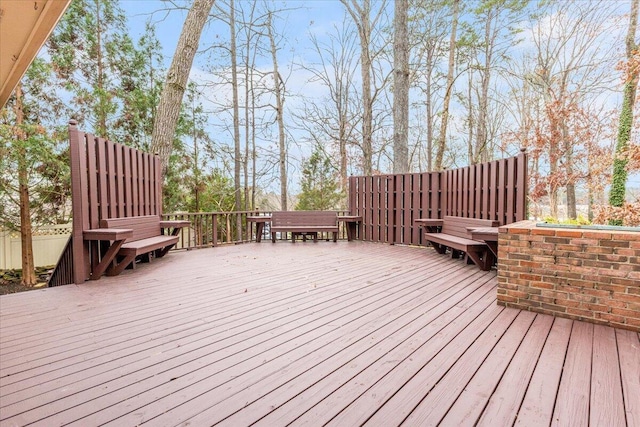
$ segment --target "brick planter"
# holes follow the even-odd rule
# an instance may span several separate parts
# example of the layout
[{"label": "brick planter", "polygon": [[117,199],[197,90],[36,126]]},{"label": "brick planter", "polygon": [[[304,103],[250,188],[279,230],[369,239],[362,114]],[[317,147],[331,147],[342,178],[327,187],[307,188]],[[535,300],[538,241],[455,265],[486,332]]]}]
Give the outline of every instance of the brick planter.
[{"label": "brick planter", "polygon": [[522,221],[500,228],[499,241],[498,285],[498,303],[506,306],[633,330],[640,332],[640,232],[628,231],[555,228],[537,227],[534,221]]}]

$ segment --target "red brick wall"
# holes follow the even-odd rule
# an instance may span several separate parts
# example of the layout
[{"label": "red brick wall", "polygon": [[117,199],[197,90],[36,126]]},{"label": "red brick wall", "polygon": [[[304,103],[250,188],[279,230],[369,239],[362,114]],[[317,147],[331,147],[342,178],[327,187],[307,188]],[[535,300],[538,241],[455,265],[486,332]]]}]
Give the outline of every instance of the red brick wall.
[{"label": "red brick wall", "polygon": [[533,221],[523,221],[499,228],[498,303],[507,306],[640,331],[640,232],[536,227]]}]

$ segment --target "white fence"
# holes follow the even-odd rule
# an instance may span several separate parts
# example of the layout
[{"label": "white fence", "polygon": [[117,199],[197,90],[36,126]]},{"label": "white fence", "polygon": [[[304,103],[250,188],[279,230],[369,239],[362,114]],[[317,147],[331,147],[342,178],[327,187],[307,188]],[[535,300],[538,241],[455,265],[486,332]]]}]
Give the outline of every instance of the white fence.
[{"label": "white fence", "polygon": [[[34,262],[36,267],[55,265],[59,258],[72,231],[72,224],[65,225],[45,226],[33,230],[33,238]],[[0,230],[0,270],[21,268],[21,241],[19,232],[11,232]]]}]

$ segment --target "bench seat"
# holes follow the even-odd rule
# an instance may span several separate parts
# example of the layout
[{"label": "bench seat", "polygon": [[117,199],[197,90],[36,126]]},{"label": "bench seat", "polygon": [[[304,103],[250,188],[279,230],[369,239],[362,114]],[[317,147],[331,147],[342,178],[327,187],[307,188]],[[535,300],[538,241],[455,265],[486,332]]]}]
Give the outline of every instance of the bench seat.
[{"label": "bench seat", "polygon": [[483,242],[461,237],[453,236],[440,233],[425,233],[425,238],[432,243],[436,243],[450,247],[462,251],[467,252],[467,249],[471,249],[475,247],[479,248],[483,248],[487,245]]},{"label": "bench seat", "polygon": [[[180,228],[190,225],[189,221],[162,221],[158,215],[147,215],[119,218],[110,218],[101,220],[99,229],[86,230],[83,234],[85,240],[96,240],[111,244],[101,251],[101,261],[93,268],[91,279],[96,280],[104,273],[111,276],[120,274],[128,265],[135,269],[135,261],[138,256],[144,256],[147,261],[151,261],[152,255],[159,258],[165,255],[179,240],[178,232]],[[163,235],[163,229],[173,228],[172,235]]]},{"label": "bench seat", "polygon": [[271,229],[272,231],[281,232],[296,232],[300,233],[305,232],[314,232],[312,231],[321,232],[335,232],[339,231],[339,227],[327,226],[288,226],[276,227],[272,226]]},{"label": "bench seat", "polygon": [[306,235],[312,235],[316,243],[318,239],[318,233],[333,233],[333,241],[337,243],[337,237],[339,230],[337,213],[330,211],[281,211],[272,213],[270,230],[273,244],[276,240],[275,232],[283,233],[292,232],[292,241],[295,242],[296,236],[301,234],[306,241]]},{"label": "bench seat", "polygon": [[136,241],[123,243],[119,252],[121,254],[128,254],[135,253],[136,256],[142,254],[161,249],[169,245],[173,246],[178,242],[179,238],[178,236],[168,236],[160,235],[162,236],[151,237]]},{"label": "bench seat", "polygon": [[467,261],[471,261],[484,271],[490,270],[495,260],[495,258],[486,243],[481,241],[477,241],[469,238],[468,229],[484,227],[495,227],[499,225],[497,221],[480,219],[446,216],[441,220],[416,220],[416,223],[426,227],[431,230],[436,227],[442,226],[441,232],[424,232],[425,238],[434,248],[439,254],[445,254],[448,248],[451,250],[451,256],[456,257],[458,253],[462,252],[466,254]]}]

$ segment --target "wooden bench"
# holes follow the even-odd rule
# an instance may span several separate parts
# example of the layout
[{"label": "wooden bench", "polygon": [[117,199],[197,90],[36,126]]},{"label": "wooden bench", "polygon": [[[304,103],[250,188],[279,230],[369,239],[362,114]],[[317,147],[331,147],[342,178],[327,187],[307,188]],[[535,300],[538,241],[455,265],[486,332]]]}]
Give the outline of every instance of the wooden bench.
[{"label": "wooden bench", "polygon": [[295,242],[296,236],[301,235],[306,241],[306,236],[311,235],[316,243],[318,239],[318,233],[324,232],[329,233],[333,233],[333,241],[336,242],[339,230],[337,213],[330,211],[279,211],[272,213],[270,231],[273,244],[276,240],[276,232],[284,233],[288,232],[292,232],[292,241]]},{"label": "wooden bench", "polygon": [[[182,227],[190,225],[190,221],[163,221],[156,215],[104,219],[100,221],[100,229],[87,230],[83,234],[84,240],[112,241],[111,245],[103,252],[101,261],[92,272],[91,279],[96,280],[106,271],[107,275],[117,275],[130,265],[134,268],[136,257],[144,254],[147,261],[151,261],[151,254],[158,258],[164,256],[179,240],[178,232]],[[173,228],[172,234],[165,236],[162,231],[166,228]]]},{"label": "wooden bench", "polygon": [[[436,251],[441,254],[446,253],[448,247],[451,249],[451,257],[457,257],[461,251],[465,253],[467,261],[471,260],[480,268],[485,271],[490,270],[495,259],[487,244],[485,242],[473,240],[469,238],[469,229],[485,227],[498,227],[499,221],[449,216],[445,216],[442,220],[436,219],[423,219],[415,220],[415,223],[424,227],[429,231],[424,233],[425,239],[430,242]],[[437,227],[441,227],[441,232],[432,232]]]}]

